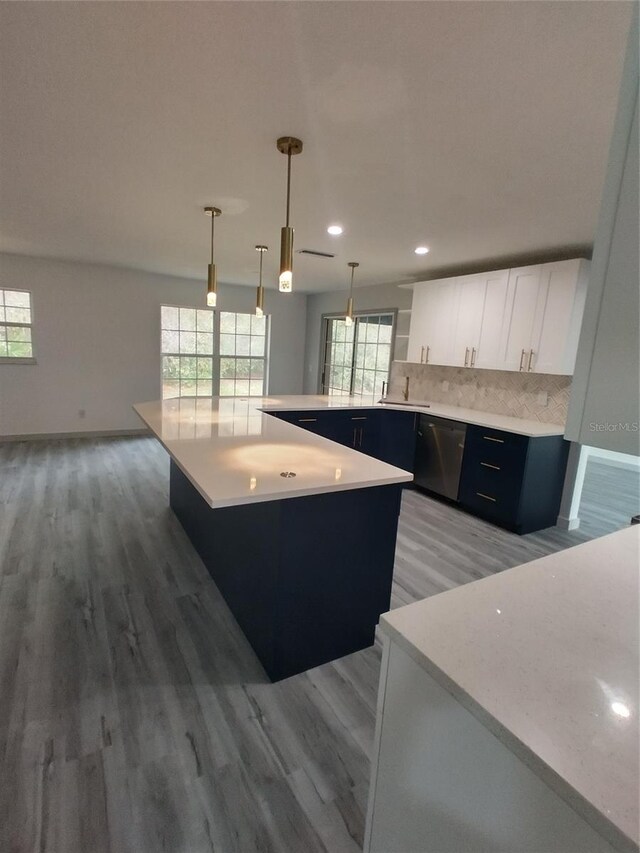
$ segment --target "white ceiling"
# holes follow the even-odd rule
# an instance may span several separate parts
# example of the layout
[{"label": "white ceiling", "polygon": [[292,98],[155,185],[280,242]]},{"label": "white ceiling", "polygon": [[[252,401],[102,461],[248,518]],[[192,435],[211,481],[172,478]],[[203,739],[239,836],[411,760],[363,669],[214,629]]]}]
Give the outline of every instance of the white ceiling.
[{"label": "white ceiling", "polygon": [[[589,245],[593,237],[630,16],[629,2],[237,2],[152,3],[0,3],[2,73],[1,249],[9,252],[105,262],[205,280],[210,227],[200,208],[211,203],[224,208],[216,226],[219,279],[230,283],[255,284],[256,242],[269,244],[268,285],[276,283],[279,228],[284,222],[286,160],[274,147],[278,135],[300,135],[305,151],[293,160],[292,223],[296,227],[295,247],[337,252],[334,261],[295,256],[294,287],[309,292],[347,287],[348,260],[360,260],[359,284],[416,280],[454,267],[517,255]],[[329,238],[325,227],[336,220],[346,228],[343,237]],[[412,250],[424,242],[431,254],[418,258]]]}]

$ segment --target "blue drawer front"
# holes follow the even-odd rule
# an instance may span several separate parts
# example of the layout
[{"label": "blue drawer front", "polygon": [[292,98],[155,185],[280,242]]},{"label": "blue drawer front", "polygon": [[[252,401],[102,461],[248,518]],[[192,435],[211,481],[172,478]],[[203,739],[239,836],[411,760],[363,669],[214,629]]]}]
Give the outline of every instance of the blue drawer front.
[{"label": "blue drawer front", "polygon": [[517,523],[529,439],[525,436],[470,426],[467,432],[459,492],[459,502],[466,508],[490,519],[513,525]]}]

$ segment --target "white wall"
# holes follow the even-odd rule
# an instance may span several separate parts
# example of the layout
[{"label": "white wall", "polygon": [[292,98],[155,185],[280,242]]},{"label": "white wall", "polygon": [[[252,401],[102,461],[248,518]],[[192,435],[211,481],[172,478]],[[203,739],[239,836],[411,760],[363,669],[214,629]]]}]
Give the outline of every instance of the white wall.
[{"label": "white wall", "polygon": [[[0,435],[13,435],[135,429],[142,424],[130,407],[136,402],[160,398],[160,304],[204,305],[205,283],[114,267],[0,254],[0,280],[5,288],[29,289],[33,293],[35,365],[0,365]],[[300,393],[302,389],[307,296],[300,294],[281,295],[270,289],[266,294],[265,309],[271,316],[270,394]],[[219,305],[230,310],[252,312],[255,307],[255,288],[219,285]],[[79,418],[79,409],[86,410],[85,418]]]},{"label": "white wall", "polygon": [[[304,393],[317,393],[319,372],[321,324],[322,315],[345,312],[349,289],[318,294],[308,295],[307,310],[306,343]],[[400,287],[394,283],[386,285],[354,287],[354,307],[356,312],[364,310],[369,311],[395,309],[406,311],[412,307],[412,290]],[[409,313],[398,315],[397,331],[408,332],[409,322]],[[405,358],[404,353],[400,356],[395,356]]]},{"label": "white wall", "polygon": [[640,451],[639,411],[640,301],[639,237],[638,90],[638,9],[636,5],[623,77],[593,253],[590,281],[568,413],[566,436],[570,440],[619,452],[638,455]]}]

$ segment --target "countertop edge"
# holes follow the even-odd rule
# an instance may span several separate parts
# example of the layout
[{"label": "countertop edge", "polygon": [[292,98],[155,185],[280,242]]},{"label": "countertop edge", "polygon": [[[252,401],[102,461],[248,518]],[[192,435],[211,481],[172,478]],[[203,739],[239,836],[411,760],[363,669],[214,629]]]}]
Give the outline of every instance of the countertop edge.
[{"label": "countertop edge", "polygon": [[406,652],[416,664],[429,675],[496,737],[570,807],[610,844],[622,853],[638,853],[639,847],[634,840],[613,823],[595,806],[569,783],[480,703],[471,696],[454,680],[409,640],[381,614],[379,628],[382,633]]},{"label": "countertop edge", "polygon": [[[391,479],[382,480],[375,478],[371,480],[341,484],[330,484],[310,490],[300,489],[296,491],[294,487],[286,493],[269,493],[252,495],[249,502],[245,496],[227,499],[213,500],[203,490],[172,451],[169,445],[152,427],[134,404],[132,408],[147,427],[151,434],[156,438],[172,460],[197,491],[209,507],[216,509],[245,506],[249,504],[272,502],[349,491],[354,491],[362,489],[389,486],[397,486],[414,481],[414,475],[402,469],[396,469],[402,471],[404,476],[395,476]],[[329,439],[318,436],[325,442],[334,443]],[[262,414],[267,414],[264,410],[260,410]],[[301,428],[293,426],[296,430]]]}]

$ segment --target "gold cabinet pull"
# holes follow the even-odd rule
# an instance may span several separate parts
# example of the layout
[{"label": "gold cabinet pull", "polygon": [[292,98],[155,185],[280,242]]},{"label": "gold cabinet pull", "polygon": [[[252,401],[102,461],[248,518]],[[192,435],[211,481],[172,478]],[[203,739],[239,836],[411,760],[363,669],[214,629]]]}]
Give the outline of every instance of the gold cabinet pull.
[{"label": "gold cabinet pull", "polygon": [[527,370],[529,372],[531,371],[532,367],[532,361],[534,353],[534,351],[530,349],[529,356]]},{"label": "gold cabinet pull", "polygon": [[359,420],[365,420],[368,418],[365,416],[355,416],[351,418],[352,421]]},{"label": "gold cabinet pull", "polygon": [[476,354],[476,349],[472,347],[471,364],[470,366],[473,367],[475,366]]},{"label": "gold cabinet pull", "polygon": [[299,418],[298,421],[299,423],[310,422],[316,422],[317,420],[317,418]]},{"label": "gold cabinet pull", "polygon": [[477,492],[476,491],[477,496],[479,496],[484,499],[488,500],[492,502],[497,502],[496,498],[487,495],[483,493]]},{"label": "gold cabinet pull", "polygon": [[498,466],[488,463],[484,462],[480,462],[480,465],[495,470],[501,470],[500,466]]},{"label": "gold cabinet pull", "polygon": [[505,441],[501,439],[485,435],[482,437],[486,440],[492,441],[498,443],[505,443]]},{"label": "gold cabinet pull", "polygon": [[465,356],[464,363],[464,367],[467,367],[468,365],[469,348],[467,347],[465,350]]}]

